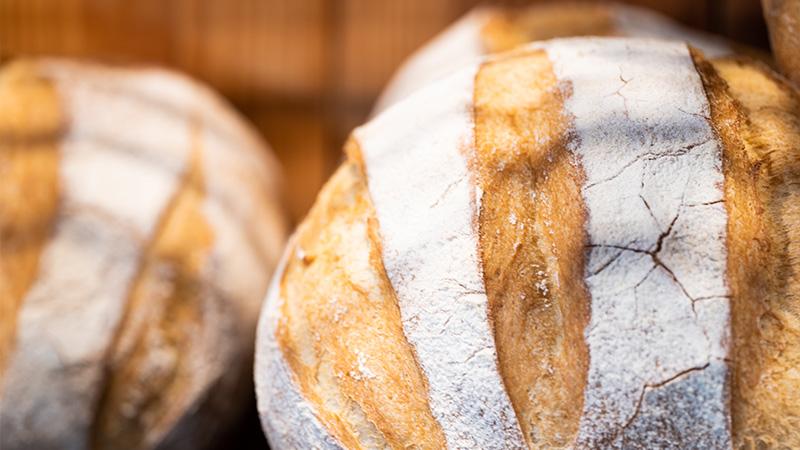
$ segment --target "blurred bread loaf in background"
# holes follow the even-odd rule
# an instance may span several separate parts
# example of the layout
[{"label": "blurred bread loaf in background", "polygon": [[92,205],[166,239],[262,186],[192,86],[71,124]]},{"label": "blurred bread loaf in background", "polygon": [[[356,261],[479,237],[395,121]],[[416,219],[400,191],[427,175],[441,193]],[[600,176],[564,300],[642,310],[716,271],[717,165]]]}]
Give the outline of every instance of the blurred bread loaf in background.
[{"label": "blurred bread loaf in background", "polygon": [[377,113],[421,87],[484,55],[510,50],[525,43],[559,37],[582,36],[623,36],[675,40],[689,42],[710,57],[722,56],[734,52],[733,45],[721,37],[688,28],[658,13],[644,8],[618,3],[598,3],[568,1],[537,3],[526,6],[504,7],[496,6],[478,7],[460,19],[415,53],[402,65],[378,99],[372,114]]},{"label": "blurred bread loaf in background", "polygon": [[228,104],[206,87],[183,76],[160,69],[110,67],[53,59],[32,59],[13,62],[0,69],[0,437],[1,449],[136,449],[207,448],[239,421],[252,403],[252,356],[255,323],[266,288],[284,240],[287,222],[280,198],[280,174],[267,146]]},{"label": "blurred bread loaf in background", "polygon": [[784,74],[794,82],[796,86],[800,86],[800,1],[794,0],[763,0],[764,15],[769,27],[769,31],[772,48],[778,65]]}]

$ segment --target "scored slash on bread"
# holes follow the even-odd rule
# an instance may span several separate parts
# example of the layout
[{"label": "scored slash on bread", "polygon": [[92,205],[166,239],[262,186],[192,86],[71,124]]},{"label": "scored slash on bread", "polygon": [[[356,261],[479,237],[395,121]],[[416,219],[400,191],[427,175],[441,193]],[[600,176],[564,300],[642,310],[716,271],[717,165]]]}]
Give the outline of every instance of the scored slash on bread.
[{"label": "scored slash on bread", "polygon": [[[370,448],[717,448],[798,445],[800,376],[793,369],[800,361],[799,297],[800,201],[800,98],[764,65],[742,59],[707,60],[685,44],[642,39],[574,38],[539,43],[477,63],[414,94],[355,131],[348,146],[348,159],[326,186],[288,251],[283,274],[271,289],[257,346],[256,381],[264,426],[273,447]],[[277,367],[290,373],[280,385],[271,384]],[[306,431],[296,434],[286,426],[301,423]]]}]

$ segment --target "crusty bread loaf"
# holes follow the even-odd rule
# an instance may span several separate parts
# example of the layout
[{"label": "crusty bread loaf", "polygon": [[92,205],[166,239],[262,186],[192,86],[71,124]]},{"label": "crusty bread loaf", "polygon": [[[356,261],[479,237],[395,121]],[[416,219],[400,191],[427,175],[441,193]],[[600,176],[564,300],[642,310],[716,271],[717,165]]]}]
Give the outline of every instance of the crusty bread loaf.
[{"label": "crusty bread loaf", "polygon": [[519,45],[533,41],[560,37],[579,36],[623,36],[668,39],[687,41],[710,57],[726,55],[733,52],[730,44],[721,38],[687,28],[653,11],[631,5],[595,2],[553,1],[536,3],[522,7],[480,7],[467,14],[411,56],[399,69],[376,102],[373,113],[377,113],[426,84],[448,74],[462,65],[473,62],[482,55],[510,50]]},{"label": "crusty bread loaf", "polygon": [[777,63],[783,73],[794,82],[796,86],[800,86],[800,0],[762,0],[765,18],[768,26],[772,48]]},{"label": "crusty bread loaf", "polygon": [[763,65],[742,59],[706,60],[698,51],[678,42],[613,38],[574,38],[540,42],[469,66],[409,97],[354,132],[347,147],[348,159],[328,183],[288,247],[261,314],[256,351],[256,385],[262,422],[273,448],[475,448],[800,448],[800,253],[800,96]]},{"label": "crusty bread loaf", "polygon": [[207,89],[180,76],[156,69],[119,69],[55,60],[14,62],[0,71],[0,449],[89,449],[203,448],[241,414],[251,391],[252,344],[259,307],[285,236],[284,218],[276,193],[277,171],[264,145],[227,105]]}]

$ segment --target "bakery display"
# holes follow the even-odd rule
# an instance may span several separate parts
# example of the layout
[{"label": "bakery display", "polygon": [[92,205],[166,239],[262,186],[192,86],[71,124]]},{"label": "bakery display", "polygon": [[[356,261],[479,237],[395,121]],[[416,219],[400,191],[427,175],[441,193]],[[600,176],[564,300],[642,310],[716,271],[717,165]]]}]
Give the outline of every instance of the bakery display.
[{"label": "bakery display", "polygon": [[255,325],[267,284],[284,242],[286,223],[278,197],[279,174],[266,146],[225,101],[206,88],[182,76],[159,69],[110,67],[53,59],[12,62],[0,70],[0,449],[138,449],[207,448],[239,418],[252,397],[252,356]]},{"label": "bakery display", "polygon": [[708,59],[701,51],[680,42],[616,38],[571,38],[539,42],[471,64],[422,89],[354,131],[346,148],[348,157],[321,192],[314,207],[291,239],[262,311],[256,346],[256,387],[263,426],[273,449],[304,448],[792,448],[800,446],[800,292],[800,96],[766,65],[743,58]]},{"label": "bakery display", "polygon": [[428,83],[444,76],[463,65],[473,62],[483,55],[510,50],[519,45],[534,41],[560,37],[581,36],[618,36],[641,37],[687,41],[710,57],[726,55],[734,52],[732,44],[721,38],[701,31],[692,30],[656,12],[640,7],[618,3],[568,1],[564,2],[540,2],[521,7],[484,6],[476,9],[467,14],[409,57],[392,78],[377,101],[372,114],[379,112]]}]

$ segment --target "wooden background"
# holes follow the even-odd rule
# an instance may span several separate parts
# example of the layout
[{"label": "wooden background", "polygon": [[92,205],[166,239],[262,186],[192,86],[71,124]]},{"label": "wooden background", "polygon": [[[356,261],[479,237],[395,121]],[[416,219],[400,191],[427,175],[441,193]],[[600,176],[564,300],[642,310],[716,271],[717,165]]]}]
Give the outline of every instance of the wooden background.
[{"label": "wooden background", "polygon": [[[398,64],[411,52],[479,1],[473,0],[0,0],[0,60],[33,55],[62,55],[124,63],[158,64],[182,70],[214,86],[255,123],[285,167],[287,204],[294,219],[300,220],[312,202],[319,188],[339,162],[341,146],[349,131],[364,120],[375,98]],[[657,9],[691,26],[712,31],[766,49],[767,41],[758,0],[640,0],[632,2]],[[240,448],[264,448],[264,442],[254,410],[234,437]]]},{"label": "wooden background", "polygon": [[[157,64],[177,68],[213,85],[256,124],[284,164],[287,182],[286,197],[290,213],[297,220],[306,212],[321,184],[338,164],[341,146],[349,131],[364,120],[374,99],[397,65],[411,52],[479,1],[475,0],[0,0],[0,60],[27,55],[65,55],[117,62]],[[754,45],[767,46],[758,0],[640,0],[632,2],[659,9],[687,24],[723,34]]]}]

